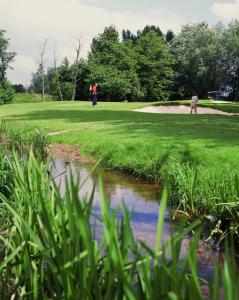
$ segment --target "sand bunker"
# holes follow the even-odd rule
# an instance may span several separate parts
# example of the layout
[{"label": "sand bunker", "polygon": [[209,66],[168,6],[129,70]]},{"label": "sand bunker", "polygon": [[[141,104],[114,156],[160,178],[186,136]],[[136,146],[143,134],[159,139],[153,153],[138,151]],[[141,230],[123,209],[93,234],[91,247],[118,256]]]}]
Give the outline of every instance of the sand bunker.
[{"label": "sand bunker", "polygon": [[[139,109],[134,110],[134,111],[141,112],[152,113],[171,114],[189,114],[190,112],[190,107],[185,105],[169,106],[165,106],[161,105],[163,106],[152,106],[146,107]],[[197,112],[199,114],[210,114],[229,115],[239,115],[238,113],[230,113],[221,111],[216,109],[203,107],[198,107]]]}]

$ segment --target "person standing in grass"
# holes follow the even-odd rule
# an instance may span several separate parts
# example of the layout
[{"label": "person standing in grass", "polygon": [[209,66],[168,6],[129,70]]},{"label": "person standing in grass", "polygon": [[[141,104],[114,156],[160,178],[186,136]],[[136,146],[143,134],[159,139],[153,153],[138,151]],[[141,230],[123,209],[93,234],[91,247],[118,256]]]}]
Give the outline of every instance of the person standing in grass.
[{"label": "person standing in grass", "polygon": [[90,84],[90,88],[91,98],[92,104],[93,106],[97,105],[97,91],[98,83],[95,83],[91,86]]},{"label": "person standing in grass", "polygon": [[197,114],[197,109],[198,99],[198,95],[197,97],[196,95],[192,97],[191,102],[191,114],[192,114],[194,110],[195,114]]}]

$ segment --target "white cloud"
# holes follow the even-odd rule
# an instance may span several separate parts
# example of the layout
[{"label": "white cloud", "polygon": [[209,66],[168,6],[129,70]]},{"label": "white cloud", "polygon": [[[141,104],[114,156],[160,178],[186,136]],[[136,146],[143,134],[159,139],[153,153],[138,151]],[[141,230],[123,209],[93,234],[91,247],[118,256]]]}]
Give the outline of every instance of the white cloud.
[{"label": "white cloud", "polygon": [[49,65],[52,60],[52,52],[55,43],[58,47],[58,57],[68,56],[73,57],[75,45],[75,39],[81,37],[83,45],[83,55],[86,56],[91,41],[94,36],[103,31],[104,27],[113,23],[120,30],[124,28],[128,28],[134,31],[144,27],[147,24],[154,24],[159,26],[165,31],[168,29],[178,30],[185,21],[179,13],[171,11],[167,9],[154,10],[149,9],[143,13],[130,13],[110,12],[103,8],[93,6],[79,0],[23,0],[19,1],[13,0],[0,0],[1,21],[0,28],[7,29],[7,35],[11,40],[11,49],[18,53],[14,65],[13,63],[14,71],[9,71],[9,79],[15,82],[29,83],[32,71],[36,68],[35,62],[37,58],[40,43],[47,37],[51,37],[47,49],[47,60]]},{"label": "white cloud", "polygon": [[217,3],[219,2],[214,3],[214,4],[211,9],[214,14],[219,18],[226,21],[230,21],[230,20],[239,18],[239,0],[236,0],[232,3]]},{"label": "white cloud", "polygon": [[27,56],[20,54],[19,53],[13,65],[14,69],[8,72],[9,74],[9,79],[14,83],[21,83],[25,85],[28,85],[29,81],[29,75],[31,78],[31,73],[37,69],[37,65],[35,61],[30,55],[28,56]]}]

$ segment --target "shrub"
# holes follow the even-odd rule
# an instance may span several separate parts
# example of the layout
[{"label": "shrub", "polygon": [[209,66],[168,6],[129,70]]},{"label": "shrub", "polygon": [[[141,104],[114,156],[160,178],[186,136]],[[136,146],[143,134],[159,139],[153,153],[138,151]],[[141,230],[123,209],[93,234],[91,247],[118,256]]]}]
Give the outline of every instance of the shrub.
[{"label": "shrub", "polygon": [[14,94],[14,90],[11,85],[7,80],[2,80],[0,83],[0,104],[3,104],[11,102],[13,98]]},{"label": "shrub", "polygon": [[7,137],[8,143],[10,150],[14,150],[18,152],[22,155],[23,154],[28,154],[31,150],[37,158],[41,159],[45,159],[47,155],[47,148],[49,141],[47,134],[43,131],[39,129],[32,127],[27,126],[22,123],[17,123],[19,124],[8,122],[3,121],[0,125],[0,135],[3,135]]}]

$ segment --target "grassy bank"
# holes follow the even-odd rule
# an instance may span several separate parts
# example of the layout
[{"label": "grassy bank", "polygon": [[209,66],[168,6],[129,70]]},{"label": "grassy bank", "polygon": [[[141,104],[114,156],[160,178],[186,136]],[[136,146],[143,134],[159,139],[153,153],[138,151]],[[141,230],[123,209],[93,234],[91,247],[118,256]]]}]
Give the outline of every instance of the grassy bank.
[{"label": "grassy bank", "polygon": [[168,180],[172,189],[172,196],[175,206],[195,216],[204,215],[211,226],[219,227],[218,233],[226,233],[229,228],[237,234],[238,230],[239,198],[238,185],[239,141],[239,116],[207,115],[163,115],[135,112],[131,110],[150,104],[136,103],[100,103],[98,107],[93,108],[89,103],[82,102],[68,103],[51,102],[51,103],[7,105],[1,108],[0,117],[14,122],[19,121],[31,127],[39,127],[52,134],[51,141],[55,143],[77,144],[81,153],[89,154],[101,159],[104,165],[120,171],[129,173],[141,178],[155,181]]}]

